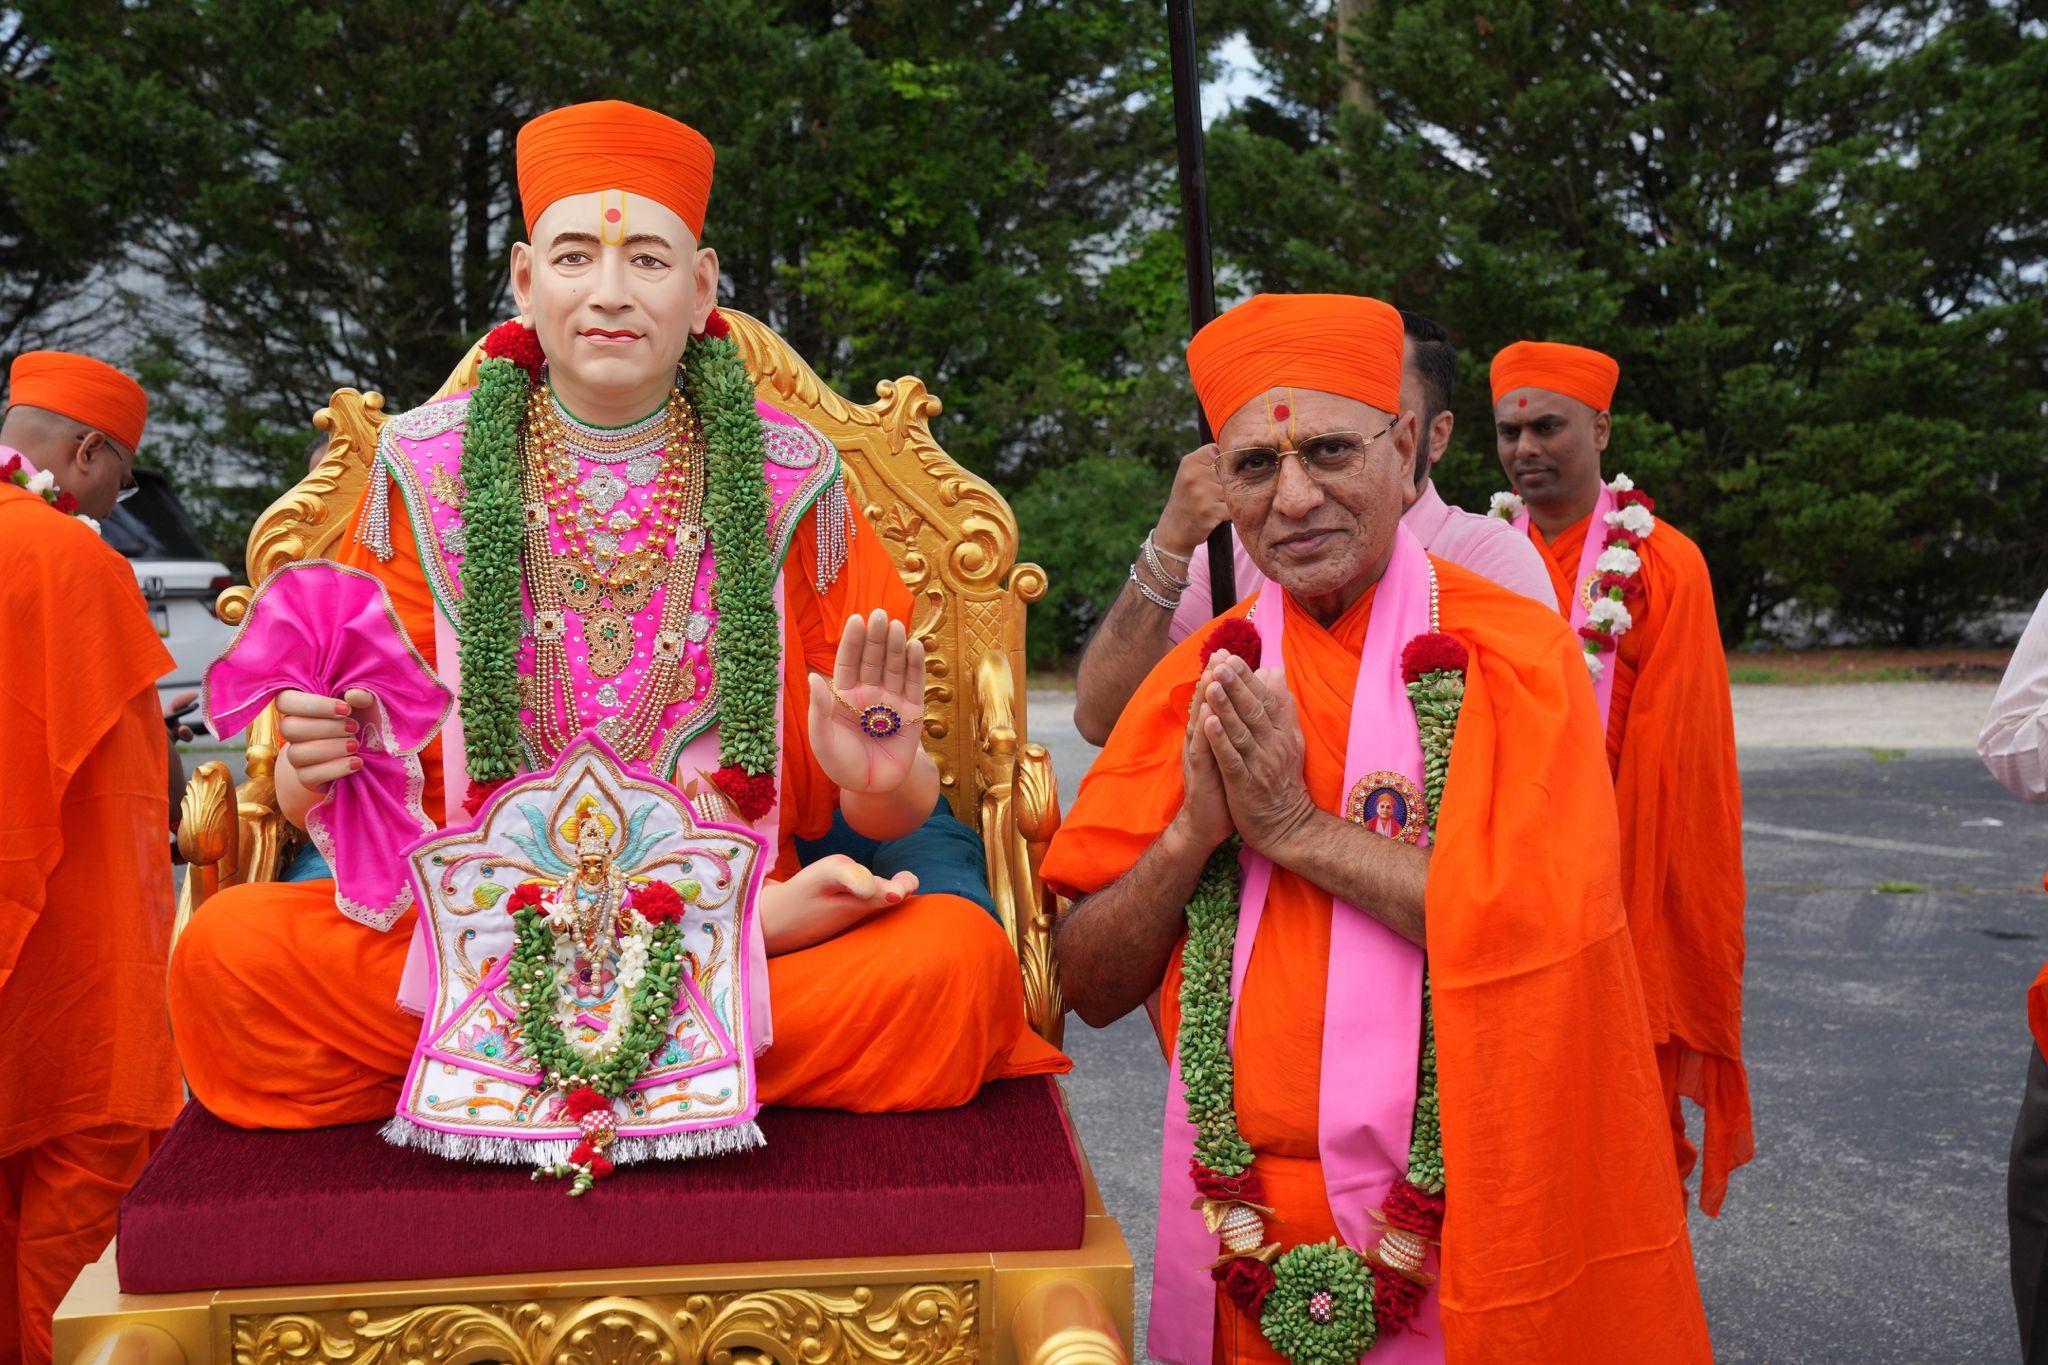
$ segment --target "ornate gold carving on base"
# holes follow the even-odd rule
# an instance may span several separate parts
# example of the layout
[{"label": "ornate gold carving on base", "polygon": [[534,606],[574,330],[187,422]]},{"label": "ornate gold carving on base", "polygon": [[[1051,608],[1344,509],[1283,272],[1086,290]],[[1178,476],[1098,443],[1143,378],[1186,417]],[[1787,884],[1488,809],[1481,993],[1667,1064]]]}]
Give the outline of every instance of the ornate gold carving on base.
[{"label": "ornate gold carving on base", "polygon": [[979,1285],[973,1280],[828,1288],[783,1288],[559,1301],[537,1300],[434,1305],[380,1312],[361,1309],[233,1317],[229,1328],[234,1365],[348,1362],[355,1365],[463,1365],[491,1360],[513,1365],[747,1365],[853,1365],[863,1361],[899,1365],[952,1365],[980,1360]]}]

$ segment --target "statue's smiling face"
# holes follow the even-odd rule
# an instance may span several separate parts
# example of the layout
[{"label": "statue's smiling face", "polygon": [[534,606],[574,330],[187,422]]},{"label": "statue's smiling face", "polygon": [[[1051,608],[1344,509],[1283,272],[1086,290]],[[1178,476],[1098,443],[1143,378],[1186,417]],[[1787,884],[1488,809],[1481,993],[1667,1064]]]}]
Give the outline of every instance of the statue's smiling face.
[{"label": "statue's smiling face", "polygon": [[568,196],[550,205],[535,222],[528,242],[514,244],[510,278],[521,313],[534,327],[557,387],[564,395],[609,401],[613,396],[665,389],[691,335],[701,328],[716,300],[718,269],[716,253],[702,247],[678,214],[651,199],[615,190]]}]

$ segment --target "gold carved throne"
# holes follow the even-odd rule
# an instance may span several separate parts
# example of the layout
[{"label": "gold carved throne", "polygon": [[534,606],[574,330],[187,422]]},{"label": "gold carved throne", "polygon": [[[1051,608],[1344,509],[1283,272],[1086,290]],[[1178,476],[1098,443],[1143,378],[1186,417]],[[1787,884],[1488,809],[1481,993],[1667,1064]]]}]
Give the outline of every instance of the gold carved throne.
[{"label": "gold carved throne", "polygon": [[[194,1362],[209,1360],[545,1360],[575,1336],[580,1358],[803,1362],[871,1360],[1028,1362],[1043,1365],[1128,1360],[1132,1263],[1118,1227],[1106,1214],[1083,1154],[1085,1240],[1075,1250],[716,1265],[147,1295],[119,1293],[112,1250],[83,1274],[57,1315],[58,1359]],[[875,403],[853,404],[832,390],[765,324],[725,312],[763,400],[811,423],[838,446],[853,495],[887,546],[915,601],[910,629],[928,650],[924,740],[955,813],[982,834],[989,885],[1018,958],[1028,1016],[1041,1036],[1060,1042],[1063,1012],[1049,918],[1057,907],[1036,869],[1061,817],[1049,755],[1026,737],[1025,611],[1046,589],[1041,569],[1018,561],[1018,522],[999,494],[941,450],[929,427],[941,404],[916,377],[878,384]],[[179,927],[220,887],[275,878],[299,835],[279,814],[272,777],[278,737],[273,710],[250,729],[242,783],[218,760],[199,766],[185,796],[178,847],[189,864],[179,899]],[[313,419],[330,441],[317,466],[257,520],[248,543],[248,578],[258,584],[287,562],[328,555],[351,529],[386,417],[381,394],[342,389]],[[225,623],[240,624],[253,594],[246,585],[224,591],[215,610]],[[466,354],[436,396],[472,386],[481,346]],[[725,1325],[707,1336],[669,1340],[698,1311]],[[623,1354],[598,1344],[615,1336]]]}]

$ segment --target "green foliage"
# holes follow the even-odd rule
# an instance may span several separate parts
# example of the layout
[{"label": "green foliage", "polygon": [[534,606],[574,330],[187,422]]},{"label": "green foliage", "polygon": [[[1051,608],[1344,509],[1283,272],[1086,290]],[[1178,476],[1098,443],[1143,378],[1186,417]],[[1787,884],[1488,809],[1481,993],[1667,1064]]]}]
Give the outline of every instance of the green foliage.
[{"label": "green foliage", "polygon": [[[1609,469],[1626,469],[1707,552],[1730,638],[1753,635],[1789,603],[1873,638],[1912,644],[1955,635],[2001,593],[2032,599],[2042,567],[2048,349],[2043,223],[2048,221],[2048,37],[2010,4],[1663,6],[1457,0],[1377,0],[1342,45],[1323,5],[1271,3],[1261,49],[1276,89],[1211,135],[1219,249],[1260,288],[1374,291],[1438,317],[1462,347],[1458,441],[1438,474],[1448,497],[1474,507],[1504,482],[1493,458],[1485,367],[1494,349],[1522,335],[1576,340],[1616,353],[1623,365]],[[1359,81],[1365,101],[1340,99],[1346,77]]]}]

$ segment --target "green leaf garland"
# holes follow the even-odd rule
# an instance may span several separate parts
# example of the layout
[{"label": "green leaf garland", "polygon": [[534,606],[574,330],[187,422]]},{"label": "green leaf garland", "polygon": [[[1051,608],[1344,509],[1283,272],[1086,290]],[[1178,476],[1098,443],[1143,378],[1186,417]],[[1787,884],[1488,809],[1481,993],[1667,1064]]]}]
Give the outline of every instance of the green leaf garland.
[{"label": "green leaf garland", "polygon": [[529,390],[526,372],[511,360],[495,357],[483,359],[469,405],[461,459],[467,544],[462,574],[463,602],[456,628],[462,678],[460,702],[470,776],[489,784],[509,778],[524,768],[519,726],[517,665],[522,617],[520,567],[524,531],[519,488],[519,438]]},{"label": "green leaf garland", "polygon": [[576,1052],[553,1015],[559,986],[554,960],[555,936],[539,909],[529,908],[516,911],[517,941],[507,972],[517,1004],[522,1048],[528,1060],[542,1068],[545,1080],[566,1093],[582,1084],[613,1100],[639,1078],[664,1038],[677,1001],[682,959],[681,929],[671,921],[654,926],[647,967],[629,1002],[614,1001],[613,1009],[631,1009],[618,1048],[594,1067]]}]

